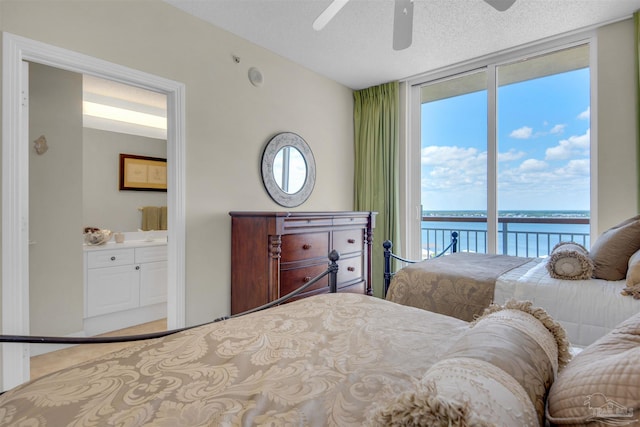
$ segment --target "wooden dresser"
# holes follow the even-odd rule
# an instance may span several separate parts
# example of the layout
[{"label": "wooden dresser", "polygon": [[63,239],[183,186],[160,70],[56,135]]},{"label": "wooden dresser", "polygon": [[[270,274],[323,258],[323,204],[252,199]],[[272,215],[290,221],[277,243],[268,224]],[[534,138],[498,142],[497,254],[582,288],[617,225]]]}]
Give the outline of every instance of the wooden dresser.
[{"label": "wooden dresser", "polygon": [[[232,220],[231,267],[231,313],[236,314],[270,302],[296,289],[327,269],[329,252],[334,249],[340,253],[339,268],[337,279],[338,292],[351,292],[371,294],[371,249],[375,216],[374,212],[230,212]],[[300,298],[328,292],[328,279],[326,278],[301,294]]]}]

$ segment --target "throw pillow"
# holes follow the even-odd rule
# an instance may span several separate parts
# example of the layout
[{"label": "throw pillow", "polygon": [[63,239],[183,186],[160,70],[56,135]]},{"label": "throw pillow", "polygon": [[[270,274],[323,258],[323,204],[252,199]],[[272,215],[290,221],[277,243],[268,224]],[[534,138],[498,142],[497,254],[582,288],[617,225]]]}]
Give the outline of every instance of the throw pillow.
[{"label": "throw pillow", "polygon": [[572,280],[585,280],[591,278],[593,273],[593,263],[586,248],[578,243],[572,242],[559,242],[553,249],[547,260],[546,267],[551,277],[559,279]]},{"label": "throw pillow", "polygon": [[545,397],[558,372],[570,358],[566,336],[563,328],[542,309],[532,307],[531,302],[511,301],[502,306],[491,305],[481,317],[470,324],[470,329],[457,340],[441,359],[429,368],[422,379],[411,389],[392,397],[375,409],[370,419],[373,426],[443,426],[458,427],[500,425],[542,425],[544,413]]},{"label": "throw pillow", "polygon": [[640,377],[640,313],[624,321],[613,330],[575,356],[560,374],[550,390],[547,402],[547,420],[553,425],[584,425],[604,427],[614,425],[636,425],[640,420],[638,394]]},{"label": "throw pillow", "polygon": [[627,273],[626,278],[626,286],[621,293],[626,296],[630,295],[636,299],[640,299],[640,250],[631,256],[629,260]]},{"label": "throw pillow", "polygon": [[640,249],[640,220],[635,220],[612,228],[604,232],[596,241],[591,249],[590,256],[594,264],[593,277],[608,280],[621,280],[625,279],[628,268],[628,262],[631,256]]}]

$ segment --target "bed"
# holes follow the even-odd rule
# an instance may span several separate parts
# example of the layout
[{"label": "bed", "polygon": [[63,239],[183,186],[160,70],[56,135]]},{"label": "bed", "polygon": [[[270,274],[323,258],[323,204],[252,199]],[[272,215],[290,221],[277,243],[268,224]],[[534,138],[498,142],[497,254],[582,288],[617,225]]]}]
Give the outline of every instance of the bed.
[{"label": "bed", "polygon": [[59,426],[145,425],[182,426],[294,425],[298,426],[407,425],[407,413],[421,425],[434,425],[434,420],[466,423],[533,426],[542,426],[546,396],[557,375],[570,358],[562,328],[542,312],[525,303],[497,307],[473,323],[359,294],[322,294],[232,319],[137,343],[132,347],[46,376],[12,389],[0,396],[0,425]]},{"label": "bed", "polygon": [[47,375],[0,394],[0,426],[256,426],[487,426],[638,425],[640,364],[640,313],[633,316],[572,358],[564,328],[543,310],[527,302],[512,301],[488,307],[480,317],[470,322],[360,294],[332,293],[305,298],[287,304],[185,330],[159,338],[136,342],[132,347]]},{"label": "bed", "polygon": [[559,242],[547,258],[521,258],[512,256],[457,252],[415,263],[405,260],[410,263],[393,274],[389,271],[392,243],[385,241],[385,276],[388,287],[385,298],[391,301],[471,321],[491,303],[500,304],[509,299],[528,300],[548,311],[567,331],[571,344],[578,347],[585,347],[604,335],[625,319],[640,311],[640,215],[620,223],[603,233],[589,250],[573,242]]}]

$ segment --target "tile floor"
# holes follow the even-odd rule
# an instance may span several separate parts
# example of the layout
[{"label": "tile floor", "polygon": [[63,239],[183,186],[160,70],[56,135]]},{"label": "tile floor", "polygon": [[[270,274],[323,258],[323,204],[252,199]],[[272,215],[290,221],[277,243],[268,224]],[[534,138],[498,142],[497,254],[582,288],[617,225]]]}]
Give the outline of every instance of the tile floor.
[{"label": "tile floor", "polygon": [[[55,371],[86,361],[93,359],[105,354],[125,348],[133,343],[111,343],[107,344],[88,344],[78,345],[60,350],[32,357],[30,360],[30,378],[34,379]],[[157,321],[147,323],[120,330],[107,333],[100,335],[103,336],[134,335],[166,330],[166,319],[162,319]]]}]

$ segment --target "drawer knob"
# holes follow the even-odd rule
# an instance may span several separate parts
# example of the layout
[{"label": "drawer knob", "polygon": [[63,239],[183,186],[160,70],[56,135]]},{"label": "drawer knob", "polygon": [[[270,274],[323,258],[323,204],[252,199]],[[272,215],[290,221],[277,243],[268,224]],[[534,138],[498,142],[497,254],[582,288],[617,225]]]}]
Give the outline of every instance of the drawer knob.
[{"label": "drawer knob", "polygon": [[116,259],[115,255],[114,257],[113,255],[110,259],[111,261],[115,261]]},{"label": "drawer knob", "polygon": [[302,246],[304,250],[308,250],[312,248],[312,245],[310,244],[305,244]]},{"label": "drawer knob", "polygon": [[308,276],[307,276],[303,278],[303,282],[305,283],[309,283],[307,282],[311,281],[312,278]]},{"label": "drawer knob", "polygon": [[348,239],[348,243],[353,244],[355,243],[355,239]]},{"label": "drawer knob", "polygon": [[139,265],[135,267],[135,270],[140,270],[140,266]]},{"label": "drawer knob", "polygon": [[355,268],[351,266],[350,266],[346,268],[348,269],[347,270],[351,272],[355,271]]}]

